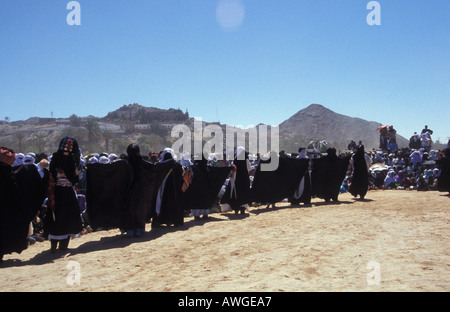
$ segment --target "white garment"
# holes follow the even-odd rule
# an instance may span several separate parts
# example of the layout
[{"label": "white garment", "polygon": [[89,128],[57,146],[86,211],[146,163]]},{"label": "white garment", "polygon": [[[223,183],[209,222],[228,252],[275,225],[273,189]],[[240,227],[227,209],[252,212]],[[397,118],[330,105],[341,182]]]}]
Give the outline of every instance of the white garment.
[{"label": "white garment", "polygon": [[156,208],[155,208],[157,216],[159,216],[161,211],[162,197],[163,199],[164,190],[167,178],[167,177],[163,180],[162,184],[159,189],[157,194],[156,203]]},{"label": "white garment", "polygon": [[305,180],[305,176],[304,176],[301,181],[298,187],[293,196],[295,199],[299,199],[302,195],[304,191]]},{"label": "white garment", "polygon": [[372,164],[372,160],[368,154],[365,154],[365,159],[368,172]]},{"label": "white garment", "polygon": [[297,157],[297,159],[309,159],[309,157],[307,155],[307,150],[305,149],[301,151]]},{"label": "white garment", "polygon": [[395,183],[396,182],[395,179],[395,172],[393,171],[389,171],[385,179],[384,184],[385,186],[389,186],[391,183]]}]

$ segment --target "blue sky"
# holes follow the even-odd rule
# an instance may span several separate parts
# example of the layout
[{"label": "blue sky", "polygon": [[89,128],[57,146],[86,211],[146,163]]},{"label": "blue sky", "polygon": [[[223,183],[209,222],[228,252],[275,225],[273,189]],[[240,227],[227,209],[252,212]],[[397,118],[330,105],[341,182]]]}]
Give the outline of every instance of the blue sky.
[{"label": "blue sky", "polygon": [[378,0],[381,7],[381,26],[369,26],[366,21],[369,0],[233,0],[233,4],[216,0],[78,0],[81,7],[81,26],[69,26],[66,21],[68,0],[1,0],[0,5],[0,118],[9,117],[11,121],[34,117],[68,117],[72,114],[102,116],[131,102],[154,107],[187,109],[192,117],[201,117],[205,120],[247,126],[263,123],[277,125],[312,103],[321,104],[338,113],[391,125],[407,138],[427,124],[435,131],[434,139],[446,141],[450,134],[450,1],[442,0],[413,1],[407,0]]}]

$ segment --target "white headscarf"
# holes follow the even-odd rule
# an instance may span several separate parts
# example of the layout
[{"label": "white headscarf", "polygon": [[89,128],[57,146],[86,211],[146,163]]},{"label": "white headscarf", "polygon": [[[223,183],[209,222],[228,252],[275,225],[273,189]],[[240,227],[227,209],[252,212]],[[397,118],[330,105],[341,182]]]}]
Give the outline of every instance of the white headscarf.
[{"label": "white headscarf", "polygon": [[435,150],[430,150],[428,158],[430,160],[435,160],[437,159],[437,155],[435,154],[437,154]]},{"label": "white headscarf", "polygon": [[34,164],[35,160],[32,156],[28,155],[24,157],[23,160],[23,164],[27,165]]},{"label": "white headscarf", "polygon": [[309,157],[307,155],[307,151],[308,150],[304,149],[303,150],[302,149],[297,157],[299,159],[309,159]]},{"label": "white headscarf", "polygon": [[186,166],[190,166],[192,164],[191,161],[191,157],[189,152],[185,152],[182,156],[181,161],[180,160],[181,165]]},{"label": "white headscarf", "polygon": [[102,156],[100,157],[98,162],[104,164],[108,164],[110,161],[106,156]]},{"label": "white headscarf", "polygon": [[23,163],[23,159],[24,161],[25,155],[23,153],[19,153],[17,154],[16,155],[15,160],[13,164],[12,165],[12,166],[16,166],[24,164]]},{"label": "white headscarf", "polygon": [[441,173],[439,168],[434,168],[433,171],[434,178],[436,178],[440,176],[440,172]]},{"label": "white headscarf", "polygon": [[384,182],[385,186],[387,186],[391,184],[391,183],[395,183],[396,182],[395,179],[395,171],[393,170],[392,170],[388,171],[388,172]]},{"label": "white headscarf", "polygon": [[89,164],[98,163],[98,159],[95,157],[91,157],[88,162]]},{"label": "white headscarf", "polygon": [[111,162],[117,160],[118,158],[119,157],[115,154],[113,153],[109,155],[108,158]]},{"label": "white headscarf", "polygon": [[169,148],[165,148],[161,154],[160,157],[160,162],[163,162],[164,160],[164,156],[168,153],[170,153],[172,157],[176,162],[177,158],[177,157],[173,149]]}]

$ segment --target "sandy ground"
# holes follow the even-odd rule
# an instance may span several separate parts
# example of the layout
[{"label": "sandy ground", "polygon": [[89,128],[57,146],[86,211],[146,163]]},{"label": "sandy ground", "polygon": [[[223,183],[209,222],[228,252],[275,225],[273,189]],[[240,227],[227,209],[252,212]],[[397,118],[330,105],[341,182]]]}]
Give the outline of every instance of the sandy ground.
[{"label": "sandy ground", "polygon": [[0,271],[0,291],[43,292],[102,292],[106,291],[125,292],[285,292],[360,291],[377,292],[381,291],[420,292],[425,291],[450,292],[450,230],[449,215],[450,197],[444,193],[408,191],[370,191],[365,201],[356,200],[348,194],[340,195],[340,203],[327,205],[321,200],[313,200],[313,206],[306,208],[291,207],[288,203],[278,203],[276,208],[251,207],[244,216],[229,212],[212,214],[210,220],[198,222],[189,217],[182,228],[164,227],[153,229],[149,225],[143,238],[129,239],[121,238],[119,230],[101,231],[88,234],[71,241],[68,253],[49,254],[50,242],[36,243],[20,254],[5,255],[5,261]]}]

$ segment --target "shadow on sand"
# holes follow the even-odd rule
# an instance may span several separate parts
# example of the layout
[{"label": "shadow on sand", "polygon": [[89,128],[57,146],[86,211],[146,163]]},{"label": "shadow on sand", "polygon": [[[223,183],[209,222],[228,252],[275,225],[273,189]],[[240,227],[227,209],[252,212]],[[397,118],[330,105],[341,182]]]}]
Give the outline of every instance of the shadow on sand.
[{"label": "shadow on sand", "polygon": [[[192,227],[201,226],[208,222],[226,221],[226,219],[212,217],[211,215],[206,219],[199,220],[191,219],[180,226],[166,226],[152,227],[151,230],[138,237],[127,238],[126,236],[120,234],[113,236],[103,237],[99,240],[86,242],[75,248],[70,248],[65,251],[50,252],[50,245],[49,250],[43,251],[27,261],[23,261],[14,259],[5,260],[0,266],[0,268],[5,267],[17,267],[31,265],[42,265],[53,262],[58,259],[76,255],[99,251],[126,247],[133,244],[150,241],[161,237],[166,234],[178,231],[185,231]],[[220,214],[226,217],[230,220],[242,220],[252,215],[258,215],[262,213],[278,211],[284,209],[314,209],[315,207],[330,206],[337,206],[343,204],[352,204],[356,202],[372,202],[372,199],[367,199],[353,198],[353,201],[343,201],[315,202],[308,205],[303,204],[286,206],[268,205],[261,205],[258,207],[267,206],[264,208],[250,207],[244,214],[237,214],[230,212],[221,212]],[[441,196],[450,198],[450,194],[442,194]],[[46,240],[43,244],[49,243]]]},{"label": "shadow on sand", "polygon": [[256,215],[267,212],[271,212],[284,209],[310,209],[315,207],[330,206],[334,206],[344,204],[352,204],[356,202],[371,202],[374,200],[366,198],[362,199],[358,198],[353,198],[353,201],[330,201],[314,202],[310,204],[293,204],[286,206],[277,206],[263,204],[259,206],[267,206],[264,208],[254,208],[249,212]]},{"label": "shadow on sand", "polygon": [[[100,240],[86,242],[75,248],[71,248],[69,243],[69,249],[64,251],[58,250],[55,252],[50,252],[50,245],[47,240],[38,244],[48,244],[49,249],[41,252],[30,259],[26,261],[24,261],[13,259],[6,260],[0,264],[0,268],[11,267],[18,267],[32,265],[42,265],[54,262],[55,260],[63,258],[97,251],[108,250],[127,247],[132,244],[136,244],[157,239],[169,233],[180,231],[185,231],[192,227],[201,226],[208,222],[212,222],[225,221],[225,220],[209,216],[208,219],[196,220],[193,219],[185,222],[182,226],[164,226],[152,227],[149,231],[145,232],[139,237],[128,237],[119,233],[118,235],[99,238]],[[102,231],[97,231],[94,233],[98,233]]]}]

